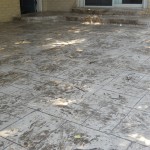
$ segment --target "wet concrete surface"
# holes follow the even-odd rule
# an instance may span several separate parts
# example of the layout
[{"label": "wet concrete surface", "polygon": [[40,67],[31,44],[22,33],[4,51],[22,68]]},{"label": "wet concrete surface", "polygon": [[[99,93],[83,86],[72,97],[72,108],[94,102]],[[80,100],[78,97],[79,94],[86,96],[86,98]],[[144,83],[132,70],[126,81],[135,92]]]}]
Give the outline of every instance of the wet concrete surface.
[{"label": "wet concrete surface", "polygon": [[141,26],[101,25],[88,25],[72,22],[54,22],[46,21],[34,23],[19,22],[3,24],[0,24],[0,150],[150,150],[150,101],[150,42],[150,28]]}]

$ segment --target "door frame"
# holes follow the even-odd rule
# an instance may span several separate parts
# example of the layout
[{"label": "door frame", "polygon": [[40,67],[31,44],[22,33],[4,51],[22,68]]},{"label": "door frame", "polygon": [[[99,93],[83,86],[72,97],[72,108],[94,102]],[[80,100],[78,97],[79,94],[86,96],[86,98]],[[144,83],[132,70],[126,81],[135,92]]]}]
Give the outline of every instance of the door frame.
[{"label": "door frame", "polygon": [[134,8],[132,9],[137,8],[148,8],[148,0],[143,0],[143,3],[141,4],[114,4],[114,0],[111,1],[113,1],[112,6],[86,6],[85,4],[85,0],[77,0],[77,6],[80,7],[85,7],[89,8],[87,7],[94,8],[111,8],[115,7],[119,8],[117,7],[126,8]]},{"label": "door frame", "polygon": [[43,8],[43,0],[37,0],[37,12],[42,12]]}]

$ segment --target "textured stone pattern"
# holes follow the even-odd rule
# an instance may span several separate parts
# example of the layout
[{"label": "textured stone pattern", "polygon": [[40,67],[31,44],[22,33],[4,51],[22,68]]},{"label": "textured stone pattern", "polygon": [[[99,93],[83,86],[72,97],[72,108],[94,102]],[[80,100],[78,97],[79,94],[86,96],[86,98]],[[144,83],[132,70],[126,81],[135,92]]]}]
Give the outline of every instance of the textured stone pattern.
[{"label": "textured stone pattern", "polygon": [[19,17],[20,15],[20,5],[19,0],[12,0],[14,1],[10,0],[0,0],[0,22],[5,22],[13,20],[14,17]]},{"label": "textured stone pattern", "polygon": [[142,26],[112,25],[81,24],[77,22],[62,22],[43,21],[30,23],[22,22],[17,22],[5,24],[0,24],[0,150],[150,150],[150,32],[149,27]]}]

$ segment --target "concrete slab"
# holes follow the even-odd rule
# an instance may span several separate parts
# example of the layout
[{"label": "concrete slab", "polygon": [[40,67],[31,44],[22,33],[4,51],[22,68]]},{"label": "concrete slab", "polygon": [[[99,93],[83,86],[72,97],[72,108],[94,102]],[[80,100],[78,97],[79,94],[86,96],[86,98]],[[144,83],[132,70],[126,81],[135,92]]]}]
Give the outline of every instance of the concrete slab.
[{"label": "concrete slab", "polygon": [[150,108],[149,110],[150,106],[150,101],[149,100],[150,96],[148,93],[147,95],[143,97],[135,107],[136,109],[147,112],[148,113],[150,113]]},{"label": "concrete slab", "polygon": [[53,103],[46,101],[48,102],[40,102],[36,100],[36,102],[31,103],[28,105],[30,108],[39,109],[43,112],[47,113],[48,114],[56,116],[67,120],[81,124],[90,116],[93,114],[93,110],[89,107],[86,107],[75,104],[74,103],[75,100],[60,99],[56,99]]},{"label": "concrete slab", "polygon": [[137,150],[135,149],[142,150],[149,150],[150,148],[136,143],[132,143],[131,146],[129,146],[128,150]]},{"label": "concrete slab", "polygon": [[7,147],[13,143],[9,141],[4,138],[0,137],[0,150],[3,150]]},{"label": "concrete slab", "polygon": [[28,150],[16,144],[11,144],[13,145],[9,145],[9,146],[4,149],[6,150]]},{"label": "concrete slab", "polygon": [[5,128],[10,125],[14,123],[20,119],[16,117],[6,113],[1,112],[0,118],[1,124],[0,129],[1,131],[4,127]]},{"label": "concrete slab", "polygon": [[1,113],[5,113],[10,114],[18,118],[21,118],[30,113],[34,110],[27,108],[28,107],[24,105],[28,102],[25,102],[25,100],[21,99],[18,97],[14,97],[11,95],[2,94],[4,95],[1,97],[0,110]]},{"label": "concrete slab", "polygon": [[93,104],[93,107],[99,107],[99,108],[104,106],[108,104],[114,104],[128,107],[133,108],[136,103],[141,99],[136,97],[135,97],[127,95],[126,95],[119,93],[114,92],[100,89],[99,91],[98,89],[98,91],[93,94],[95,95],[93,95],[84,101],[84,103],[89,104],[91,107]]},{"label": "concrete slab", "polygon": [[[119,150],[125,150],[150,149],[149,140],[149,114],[149,79],[150,67],[149,63],[150,59],[150,36],[148,27],[138,26],[82,24],[75,22],[52,22],[47,21],[41,22],[31,23],[21,22],[4,24],[0,24],[0,121],[0,145],[3,143],[4,150],[19,150],[23,149],[30,150],[63,149],[61,150],[93,149],[97,150],[101,149],[108,150],[112,149]],[[7,140],[12,142],[7,144]]]},{"label": "concrete slab", "polygon": [[0,136],[4,137],[14,142],[16,142],[24,147],[29,148],[34,148],[36,144],[37,144],[42,140],[46,139],[51,132],[59,127],[64,121],[64,120],[52,117],[52,116],[39,112],[35,112],[28,116],[11,125],[0,132]]},{"label": "concrete slab", "polygon": [[75,149],[73,150],[82,149],[98,149],[96,150],[103,149],[113,149],[120,150],[118,149],[125,150],[129,146],[130,142],[122,139],[118,139],[117,137],[106,135],[108,134],[100,133],[100,132],[85,128],[85,127],[77,125],[77,124],[70,123],[66,123],[60,128],[53,132],[46,141],[42,141],[41,143],[37,145],[37,149],[60,149],[69,149],[67,150]]},{"label": "concrete slab", "polygon": [[149,91],[147,91],[144,89],[138,87],[137,85],[140,80],[144,77],[144,74],[134,73],[136,72],[127,72],[125,73],[124,73],[118,77],[119,78],[113,80],[109,85],[104,86],[104,89],[125,94],[137,97],[142,97]]},{"label": "concrete slab", "polygon": [[144,112],[140,112],[136,110],[134,110],[113,130],[113,133],[120,136],[124,138],[126,138],[130,140],[135,141],[139,143],[144,145],[149,146],[150,144],[149,138],[150,136],[149,132],[146,131],[149,131],[149,122],[150,114]]},{"label": "concrete slab", "polygon": [[82,124],[93,129],[105,132],[110,133],[113,128],[115,128],[130,111],[130,109],[129,108],[125,108],[120,106],[111,104],[106,104],[108,105],[104,106],[96,112],[93,112],[92,116],[91,116]]}]

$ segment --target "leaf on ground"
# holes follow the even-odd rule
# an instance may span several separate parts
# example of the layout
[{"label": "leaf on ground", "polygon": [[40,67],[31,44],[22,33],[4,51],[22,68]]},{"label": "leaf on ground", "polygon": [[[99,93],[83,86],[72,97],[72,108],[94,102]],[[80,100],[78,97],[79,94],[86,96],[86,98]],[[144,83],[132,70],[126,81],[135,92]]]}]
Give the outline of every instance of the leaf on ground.
[{"label": "leaf on ground", "polygon": [[76,139],[80,139],[82,137],[79,135],[75,135],[74,138]]}]

